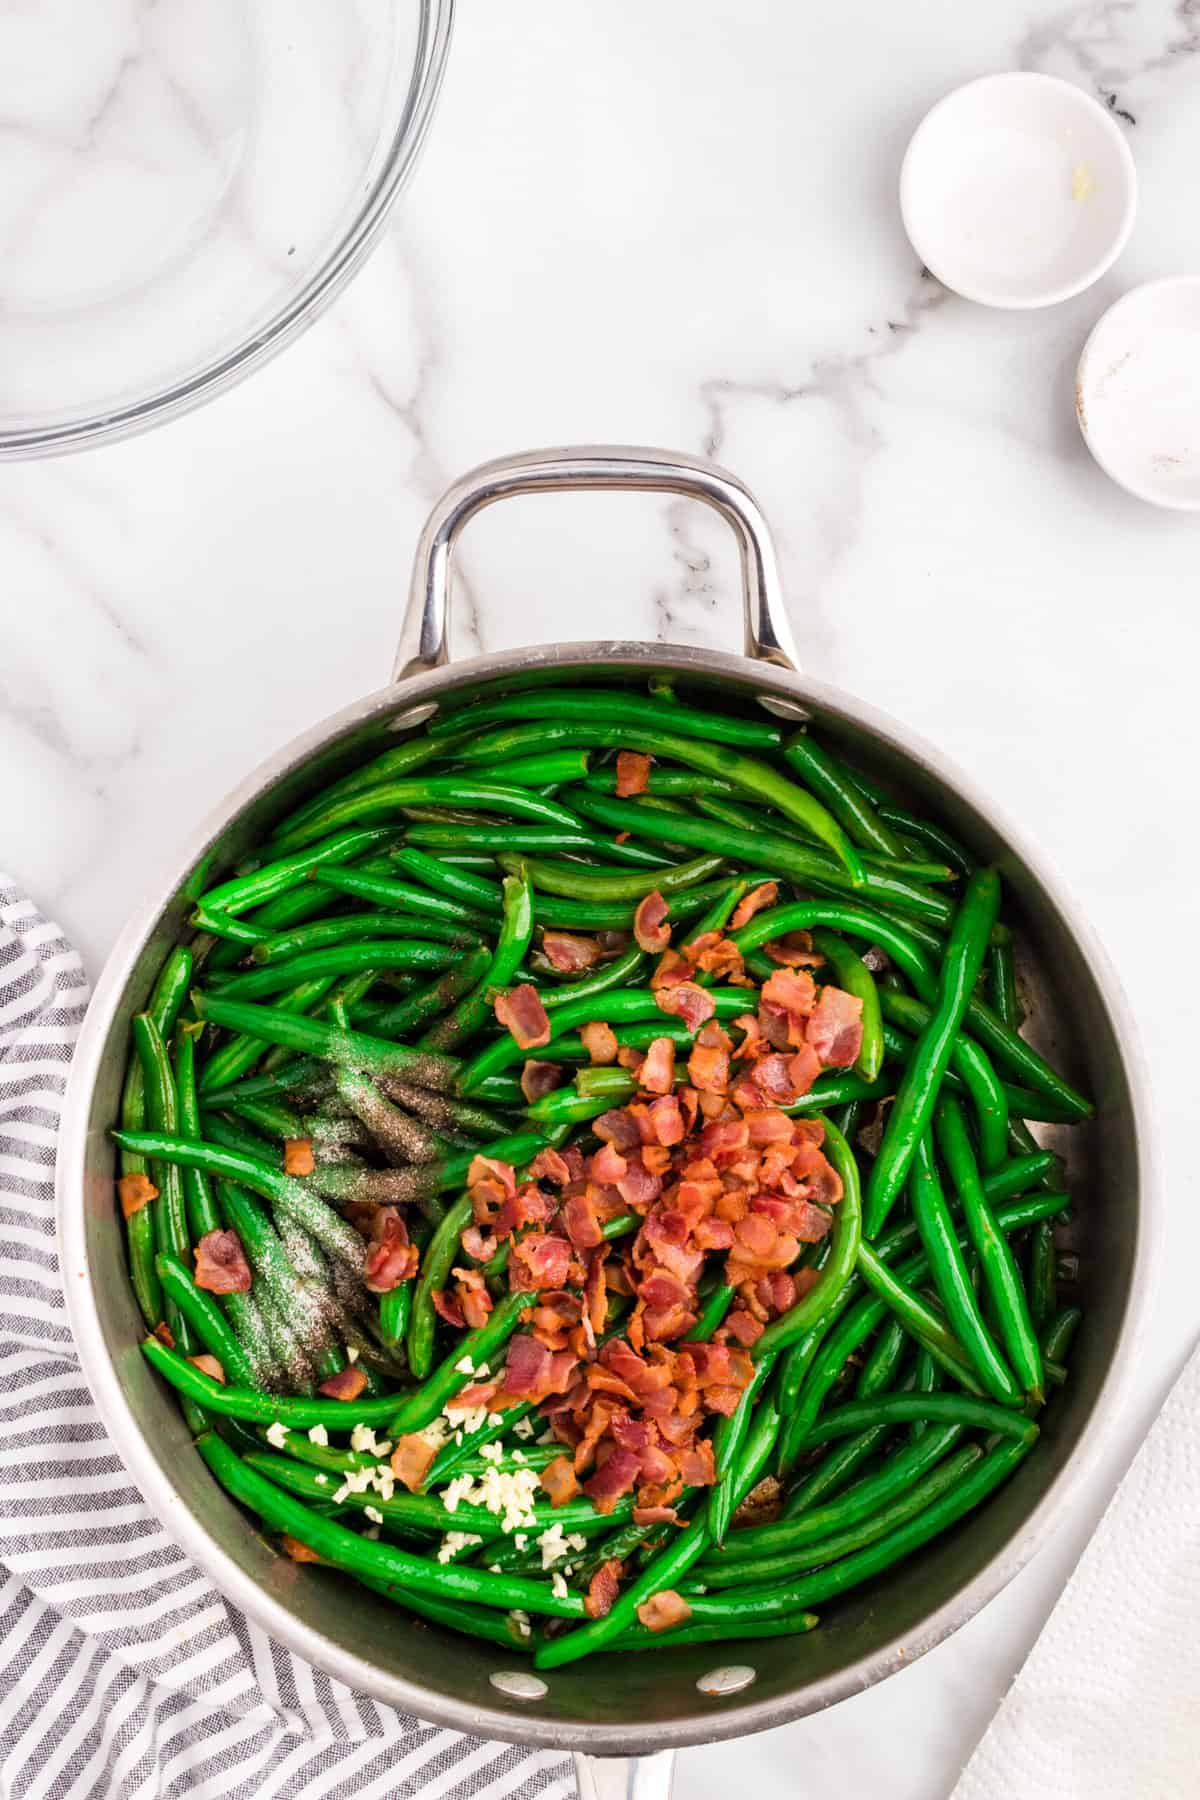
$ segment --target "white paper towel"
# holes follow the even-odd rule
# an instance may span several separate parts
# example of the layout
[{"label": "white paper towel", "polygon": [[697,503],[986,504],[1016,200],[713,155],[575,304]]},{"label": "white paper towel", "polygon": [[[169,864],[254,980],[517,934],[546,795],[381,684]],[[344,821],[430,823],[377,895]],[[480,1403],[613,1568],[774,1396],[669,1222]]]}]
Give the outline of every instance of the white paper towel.
[{"label": "white paper towel", "polygon": [[1197,1350],[1175,1385],[1042,1633],[954,1791],[953,1800],[1193,1800],[1200,1789],[1200,1354]]}]

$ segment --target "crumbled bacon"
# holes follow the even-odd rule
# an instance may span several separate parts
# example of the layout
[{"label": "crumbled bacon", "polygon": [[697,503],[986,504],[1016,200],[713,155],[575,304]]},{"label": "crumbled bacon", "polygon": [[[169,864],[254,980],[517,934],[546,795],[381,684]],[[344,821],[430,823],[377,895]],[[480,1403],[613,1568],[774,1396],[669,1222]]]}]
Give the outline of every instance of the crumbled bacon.
[{"label": "crumbled bacon", "polygon": [[527,1060],[523,1066],[520,1081],[522,1093],[527,1103],[531,1105],[558,1087],[563,1079],[562,1065],[547,1061]]},{"label": "crumbled bacon", "polygon": [[593,1021],[582,1025],[580,1033],[582,1042],[592,1064],[597,1065],[610,1064],[615,1061],[618,1050],[618,1043],[615,1034],[610,1026],[602,1021]]},{"label": "crumbled bacon", "polygon": [[584,1604],[587,1617],[597,1619],[605,1617],[611,1609],[618,1595],[620,1578],[623,1566],[620,1560],[614,1558],[606,1561],[592,1574]]},{"label": "crumbled bacon", "polygon": [[542,948],[548,960],[555,969],[562,973],[580,973],[594,967],[601,960],[602,949],[598,940],[594,937],[558,930],[543,931]]},{"label": "crumbled bacon", "polygon": [[523,1049],[539,1048],[548,1043],[551,1035],[550,1021],[537,991],[531,984],[523,983],[496,997],[494,1004],[495,1015],[500,1025],[508,1029],[518,1046]]},{"label": "crumbled bacon", "polygon": [[168,1348],[172,1349],[176,1348],[176,1340],[170,1328],[165,1321],[161,1321],[155,1326],[153,1335]]},{"label": "crumbled bacon", "polygon": [[127,1219],[157,1197],[160,1192],[145,1173],[137,1172],[122,1176],[117,1184],[123,1216]]},{"label": "crumbled bacon", "polygon": [[283,1167],[285,1174],[293,1176],[309,1176],[315,1171],[315,1164],[311,1138],[289,1138],[284,1140]]},{"label": "crumbled bacon", "polygon": [[419,1250],[409,1240],[406,1226],[396,1207],[378,1207],[372,1229],[373,1243],[367,1254],[364,1270],[364,1284],[371,1293],[385,1293],[415,1277],[419,1264]]},{"label": "crumbled bacon", "polygon": [[471,1329],[477,1329],[484,1325],[493,1309],[493,1300],[481,1271],[456,1267],[451,1271],[456,1283],[456,1297],[465,1325]]},{"label": "crumbled bacon", "polygon": [[670,928],[667,922],[669,907],[662,894],[657,889],[644,896],[634,911],[634,936],[639,947],[648,954],[656,954],[666,949],[670,942]]},{"label": "crumbled bacon", "polygon": [[742,898],[735,908],[730,921],[730,927],[734,932],[747,924],[756,913],[775,904],[778,897],[778,885],[773,880],[758,885]]},{"label": "crumbled bacon", "polygon": [[691,1617],[692,1610],[686,1599],[673,1589],[666,1589],[651,1595],[637,1606],[637,1616],[642,1625],[654,1632],[663,1632],[684,1623]]},{"label": "crumbled bacon", "polygon": [[432,1289],[430,1298],[437,1315],[447,1324],[460,1331],[466,1327],[466,1320],[457,1295],[446,1289]]},{"label": "crumbled bacon", "polygon": [[807,1041],[825,1067],[850,1067],[860,1053],[863,1032],[861,999],[839,988],[828,985],[822,988],[820,999],[807,1024]]},{"label": "crumbled bacon", "polygon": [[221,1384],[225,1384],[226,1378],[223,1366],[217,1358],[210,1354],[204,1353],[186,1358],[189,1362],[202,1372]]},{"label": "crumbled bacon", "polygon": [[656,1003],[662,1011],[682,1019],[690,1031],[695,1032],[715,1014],[715,1003],[711,994],[691,981],[684,980],[656,990]]},{"label": "crumbled bacon", "polygon": [[511,1290],[534,1292],[561,1287],[566,1280],[571,1258],[571,1246],[567,1239],[532,1230],[515,1243],[510,1251],[508,1267]]},{"label": "crumbled bacon", "polygon": [[559,1187],[565,1187],[573,1178],[572,1166],[565,1155],[550,1147],[541,1149],[529,1167],[530,1178],[535,1182],[545,1180]]},{"label": "crumbled bacon", "polygon": [[411,1492],[419,1492],[437,1453],[435,1446],[418,1433],[411,1433],[399,1437],[395,1442],[390,1459],[390,1467],[397,1480]]},{"label": "crumbled bacon", "polygon": [[666,1036],[653,1039],[639,1065],[637,1077],[639,1086],[646,1091],[662,1096],[671,1093],[674,1085],[675,1069],[675,1046],[672,1039]]},{"label": "crumbled bacon", "polygon": [[280,1544],[283,1551],[293,1562],[300,1563],[325,1564],[326,1560],[319,1553],[285,1532],[280,1538]]},{"label": "crumbled bacon", "polygon": [[576,1496],[580,1491],[572,1460],[564,1455],[559,1455],[544,1467],[540,1476],[540,1484],[546,1492],[553,1507],[561,1506]]},{"label": "crumbled bacon", "polygon": [[194,1279],[196,1286],[214,1294],[245,1293],[252,1288],[252,1275],[238,1234],[231,1230],[214,1230],[202,1235],[194,1250],[196,1270]]},{"label": "crumbled bacon", "polygon": [[349,1363],[344,1368],[322,1381],[317,1391],[330,1397],[344,1401],[351,1401],[359,1397],[367,1386],[367,1378],[365,1370],[357,1364]]},{"label": "crumbled bacon", "polygon": [[648,786],[651,767],[651,756],[636,752],[621,750],[617,754],[615,792],[618,797],[634,797],[645,792]]},{"label": "crumbled bacon", "polygon": [[542,1401],[552,1394],[565,1392],[579,1360],[568,1352],[551,1352],[531,1334],[517,1333],[510,1341],[503,1375],[503,1406],[522,1400]]},{"label": "crumbled bacon", "polygon": [[768,958],[778,963],[794,967],[820,968],[824,963],[824,957],[813,951],[811,935],[807,930],[796,930],[764,944],[763,948]]}]

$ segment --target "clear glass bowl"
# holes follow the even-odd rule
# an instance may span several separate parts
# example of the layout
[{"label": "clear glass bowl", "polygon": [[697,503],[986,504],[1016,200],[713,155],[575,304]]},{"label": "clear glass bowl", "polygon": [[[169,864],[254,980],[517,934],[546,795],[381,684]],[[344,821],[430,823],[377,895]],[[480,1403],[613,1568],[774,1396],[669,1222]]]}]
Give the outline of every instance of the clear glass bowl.
[{"label": "clear glass bowl", "polygon": [[42,455],[118,438],[188,410],[248,374],[295,336],[343,286],[369,249],[413,166],[435,107],[448,47],[454,0],[86,0],[40,0],[0,11],[0,458]]}]

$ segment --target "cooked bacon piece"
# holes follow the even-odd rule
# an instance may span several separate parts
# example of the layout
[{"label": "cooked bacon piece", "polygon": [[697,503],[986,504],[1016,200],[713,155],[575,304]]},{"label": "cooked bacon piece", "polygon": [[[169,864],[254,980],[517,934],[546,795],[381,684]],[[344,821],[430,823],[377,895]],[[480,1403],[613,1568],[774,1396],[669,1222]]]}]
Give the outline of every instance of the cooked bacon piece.
[{"label": "cooked bacon piece", "polygon": [[862,1000],[834,986],[826,985],[821,991],[819,1002],[807,1024],[806,1038],[824,1067],[850,1067],[858,1057],[862,1042]]},{"label": "cooked bacon piece", "polygon": [[478,1226],[470,1226],[461,1234],[461,1244],[466,1253],[477,1262],[488,1262],[497,1250],[499,1241],[494,1233],[482,1231]]},{"label": "cooked bacon piece", "polygon": [[654,954],[666,950],[670,942],[670,928],[666,923],[669,909],[668,903],[657,889],[644,897],[637,905],[634,915],[634,934],[639,947],[648,954]]},{"label": "cooked bacon piece", "polygon": [[632,1517],[633,1523],[639,1525],[649,1525],[661,1523],[679,1523],[679,1516],[675,1508],[663,1503],[643,1504],[639,1501],[633,1508]]},{"label": "cooked bacon piece", "polygon": [[589,1260],[585,1284],[585,1318],[591,1329],[593,1342],[590,1348],[594,1348],[595,1337],[603,1330],[607,1318],[608,1292],[605,1277],[605,1254],[602,1249]]},{"label": "cooked bacon piece", "polygon": [[529,1175],[534,1182],[545,1180],[559,1187],[565,1187],[573,1178],[571,1166],[564,1155],[551,1147],[540,1150],[529,1167]]},{"label": "cooked bacon piece", "polygon": [[153,1335],[170,1349],[174,1349],[177,1345],[173,1334],[165,1321],[161,1321],[155,1326]]},{"label": "cooked bacon piece", "polygon": [[357,1364],[350,1363],[320,1383],[318,1392],[339,1400],[351,1401],[359,1397],[367,1386],[367,1378],[365,1370]]},{"label": "cooked bacon piece", "polygon": [[[779,1053],[774,1053],[760,1059],[753,1067],[752,1079],[764,1097],[778,1106],[785,1106],[795,1101],[803,1090],[797,1083],[791,1071],[792,1058]],[[806,1085],[811,1086],[812,1076]]]},{"label": "cooked bacon piece", "polygon": [[669,1094],[674,1087],[675,1064],[675,1044],[668,1036],[653,1039],[638,1067],[638,1084],[645,1090],[660,1096]]},{"label": "cooked bacon piece", "polygon": [[697,1280],[703,1266],[703,1252],[692,1247],[690,1222],[684,1212],[677,1208],[655,1207],[647,1217],[638,1234],[633,1249],[634,1262],[640,1267],[658,1267],[667,1271],[687,1287]]},{"label": "cooked bacon piece", "polygon": [[580,1032],[581,1040],[592,1064],[599,1065],[610,1064],[615,1061],[618,1050],[617,1038],[611,1027],[603,1021],[593,1021],[583,1025]]},{"label": "cooked bacon piece", "polygon": [[691,1609],[686,1599],[673,1589],[666,1589],[652,1595],[638,1605],[637,1616],[642,1625],[654,1632],[662,1632],[684,1623],[691,1617]]},{"label": "cooked bacon piece", "polygon": [[461,1305],[456,1295],[445,1289],[433,1289],[430,1297],[435,1310],[440,1318],[455,1329],[464,1330],[466,1322]]},{"label": "cooked bacon piece", "polygon": [[434,1445],[417,1432],[399,1436],[394,1445],[390,1459],[390,1467],[397,1480],[410,1492],[419,1492],[437,1453]]},{"label": "cooked bacon piece", "polygon": [[775,905],[778,895],[778,885],[773,880],[758,885],[740,900],[734,910],[730,920],[730,929],[736,931],[748,923],[755,914],[764,909]]},{"label": "cooked bacon piece", "polygon": [[609,1559],[600,1565],[591,1578],[584,1604],[586,1615],[593,1620],[605,1617],[611,1609],[618,1595],[620,1578],[623,1566],[619,1559]]},{"label": "cooked bacon piece", "polygon": [[690,981],[685,980],[668,987],[656,990],[656,1002],[660,1010],[682,1019],[690,1031],[695,1032],[715,1014],[715,1004],[711,993]]},{"label": "cooked bacon piece", "polygon": [[537,991],[531,984],[523,983],[496,997],[494,1004],[495,1015],[501,1026],[507,1028],[520,1048],[529,1049],[542,1047],[549,1042],[551,1034],[550,1022]]},{"label": "cooked bacon piece", "polygon": [[745,984],[743,955],[733,940],[714,932],[704,934],[689,944],[688,950],[695,967],[721,980],[728,980],[736,984]]},{"label": "cooked bacon piece", "polygon": [[763,948],[767,956],[774,961],[788,966],[818,968],[824,965],[824,957],[813,951],[810,932],[803,930],[796,930],[765,944]]},{"label": "cooked bacon piece", "polygon": [[283,1551],[293,1562],[302,1563],[324,1564],[326,1560],[317,1552],[286,1533],[281,1535],[280,1544]]},{"label": "cooked bacon piece", "polygon": [[214,1294],[247,1293],[252,1285],[251,1272],[238,1234],[231,1230],[214,1230],[202,1235],[194,1250],[196,1270],[194,1279],[196,1286]]},{"label": "cooked bacon piece", "polygon": [[500,1160],[477,1154],[472,1159],[467,1172],[467,1186],[472,1196],[477,1221],[487,1215],[480,1208],[495,1205],[516,1194],[515,1170],[511,1164]]},{"label": "cooked bacon piece", "polygon": [[485,1323],[493,1309],[493,1301],[481,1271],[456,1267],[451,1270],[456,1283],[456,1297],[466,1326],[471,1329],[477,1329]]},{"label": "cooked bacon piece", "polygon": [[808,971],[780,968],[769,977],[760,990],[760,1001],[768,1001],[792,1017],[806,1021],[817,1004],[816,984]]},{"label": "cooked bacon piece", "polygon": [[658,1198],[662,1188],[662,1180],[648,1169],[643,1158],[639,1156],[631,1156],[626,1172],[616,1184],[618,1194],[625,1204],[635,1208],[648,1205]]},{"label": "cooked bacon piece", "polygon": [[728,1335],[738,1343],[749,1349],[764,1330],[764,1322],[756,1318],[748,1311],[741,1308],[733,1308],[726,1317],[724,1328]]},{"label": "cooked bacon piece", "polygon": [[566,1280],[571,1258],[570,1244],[567,1239],[532,1230],[513,1245],[509,1258],[509,1280],[511,1290],[533,1292],[562,1287]]},{"label": "cooked bacon piece", "polygon": [[290,1138],[284,1140],[283,1167],[285,1174],[293,1176],[308,1176],[314,1172],[315,1164],[311,1138]]},{"label": "cooked bacon piece", "polygon": [[605,1112],[592,1122],[592,1129],[595,1134],[623,1153],[637,1148],[641,1142],[641,1136],[636,1119],[629,1108],[616,1108]]},{"label": "cooked bacon piece", "polygon": [[616,763],[616,780],[614,792],[619,797],[634,797],[645,792],[648,786],[651,767],[651,757],[638,752],[622,750],[618,752]]},{"label": "cooked bacon piece", "polygon": [[702,1093],[723,1094],[728,1086],[730,1041],[722,1029],[711,1021],[700,1032],[688,1059],[688,1074],[691,1084]]},{"label": "cooked bacon piece", "polygon": [[501,1385],[498,1377],[480,1382],[471,1382],[459,1390],[446,1404],[445,1411],[448,1415],[473,1411],[482,1406],[495,1411],[495,1400]]},{"label": "cooked bacon piece", "polygon": [[690,978],[694,973],[694,968],[690,958],[674,949],[669,948],[663,954],[651,978],[650,985],[653,990],[673,986]]},{"label": "cooked bacon piece", "polygon": [[225,1384],[226,1380],[224,1368],[216,1357],[210,1354],[205,1353],[186,1358],[189,1363],[221,1384]]},{"label": "cooked bacon piece", "polygon": [[545,1466],[540,1474],[540,1484],[547,1494],[553,1507],[561,1506],[576,1496],[580,1490],[572,1460],[561,1454]]},{"label": "cooked bacon piece", "polygon": [[583,1490],[589,1497],[598,1512],[606,1514],[612,1511],[618,1499],[632,1491],[640,1473],[640,1458],[636,1452],[613,1446],[607,1457],[583,1485]]},{"label": "cooked bacon piece", "polygon": [[542,937],[542,948],[548,960],[556,970],[562,973],[580,973],[596,966],[601,959],[602,949],[598,940],[594,937],[558,930],[545,930]]},{"label": "cooked bacon piece", "polygon": [[655,1099],[646,1110],[653,1143],[669,1147],[682,1142],[686,1132],[681,1106],[681,1099],[674,1094],[668,1094]]},{"label": "cooked bacon piece", "polygon": [[628,1166],[628,1158],[620,1153],[612,1143],[603,1143],[601,1148],[590,1156],[587,1163],[587,1174],[590,1183],[606,1186],[616,1183],[626,1174]]},{"label": "cooked bacon piece", "polygon": [[572,1245],[579,1251],[595,1248],[604,1241],[598,1204],[590,1192],[569,1195],[563,1206],[562,1221]]},{"label": "cooked bacon piece", "polygon": [[690,1487],[713,1485],[716,1480],[716,1473],[713,1448],[710,1439],[702,1439],[693,1445],[685,1448],[677,1454],[678,1469],[684,1483]]},{"label": "cooked bacon piece", "polygon": [[545,1061],[527,1060],[523,1065],[520,1083],[524,1099],[531,1105],[561,1085],[564,1071],[561,1065]]},{"label": "cooked bacon piece", "polygon": [[409,1242],[405,1223],[394,1207],[383,1207],[378,1209],[372,1232],[375,1242],[368,1252],[364,1269],[364,1282],[369,1292],[376,1293],[388,1292],[415,1276],[419,1263],[419,1250]]},{"label": "cooked bacon piece", "polygon": [[117,1185],[123,1216],[127,1219],[158,1196],[159,1191],[146,1174],[139,1172],[122,1176]]},{"label": "cooked bacon piece", "polygon": [[540,1401],[551,1394],[565,1392],[579,1360],[568,1353],[552,1353],[532,1335],[520,1333],[511,1338],[502,1378],[506,1404],[518,1400]]}]

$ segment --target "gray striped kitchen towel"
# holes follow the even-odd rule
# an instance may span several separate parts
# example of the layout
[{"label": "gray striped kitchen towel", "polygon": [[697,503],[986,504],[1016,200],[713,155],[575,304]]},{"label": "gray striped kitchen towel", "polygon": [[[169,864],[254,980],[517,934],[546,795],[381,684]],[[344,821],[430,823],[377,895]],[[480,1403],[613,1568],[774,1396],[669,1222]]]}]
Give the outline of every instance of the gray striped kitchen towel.
[{"label": "gray striped kitchen towel", "polygon": [[184,1794],[228,1800],[317,1800],[317,1796],[436,1800],[562,1800],[575,1791],[563,1758],[464,1737],[379,1706],[299,1661],[228,1605],[168,1538],[130,1481],[91,1402],[67,1327],[55,1243],[53,1182],[56,1132],[68,1067],[88,998],[87,978],[73,948],[0,873],[0,1793],[8,1800],[155,1800]]}]

